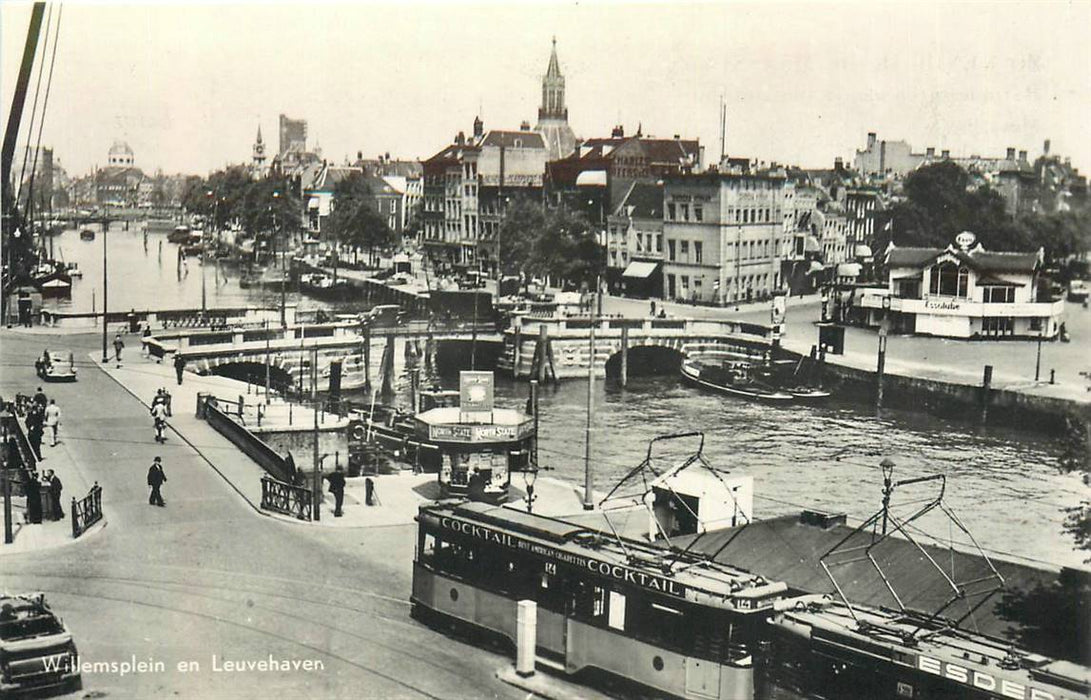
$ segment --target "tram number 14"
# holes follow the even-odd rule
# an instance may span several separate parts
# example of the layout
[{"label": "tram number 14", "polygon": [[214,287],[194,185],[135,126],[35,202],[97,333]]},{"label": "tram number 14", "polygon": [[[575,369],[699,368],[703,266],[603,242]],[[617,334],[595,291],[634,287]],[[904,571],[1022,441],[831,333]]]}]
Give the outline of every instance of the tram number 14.
[{"label": "tram number 14", "polygon": [[557,567],[556,563],[550,562],[546,562],[544,566],[544,572],[548,575],[555,576],[557,573]]}]

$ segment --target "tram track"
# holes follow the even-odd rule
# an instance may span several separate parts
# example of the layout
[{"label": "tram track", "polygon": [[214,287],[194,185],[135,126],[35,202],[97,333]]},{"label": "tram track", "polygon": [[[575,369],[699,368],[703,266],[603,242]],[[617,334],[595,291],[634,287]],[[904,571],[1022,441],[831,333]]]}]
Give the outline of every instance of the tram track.
[{"label": "tram track", "polygon": [[[392,644],[341,626],[320,622],[321,617],[306,615],[290,609],[255,602],[251,597],[282,599],[286,606],[290,603],[301,604],[318,607],[324,615],[332,609],[341,614],[354,613],[376,621],[422,632],[425,626],[376,611],[348,605],[339,600],[325,601],[303,596],[215,584],[167,581],[151,581],[130,577],[96,575],[72,577],[55,574],[34,574],[39,577],[56,578],[68,581],[109,583],[144,590],[153,590],[223,604],[245,604],[248,609],[255,609],[303,624],[315,626],[385,650],[402,657],[407,657],[435,670],[465,681],[473,680],[472,676],[463,673],[455,666],[440,663],[417,652],[418,647]],[[182,614],[193,614],[203,618],[234,624],[249,630],[265,632],[259,628],[232,622],[221,616],[196,612],[177,606],[170,606],[127,598],[115,598],[85,593],[73,593],[68,590],[42,588],[36,585],[35,589],[65,595],[78,595],[84,597],[99,597],[105,600],[130,602],[159,608]],[[408,601],[355,590],[355,594],[371,595],[377,599],[409,606]],[[227,592],[236,596],[195,592],[192,588],[201,588]],[[299,641],[302,647],[312,650],[316,648]],[[398,637],[384,635],[384,639],[397,639]]]}]

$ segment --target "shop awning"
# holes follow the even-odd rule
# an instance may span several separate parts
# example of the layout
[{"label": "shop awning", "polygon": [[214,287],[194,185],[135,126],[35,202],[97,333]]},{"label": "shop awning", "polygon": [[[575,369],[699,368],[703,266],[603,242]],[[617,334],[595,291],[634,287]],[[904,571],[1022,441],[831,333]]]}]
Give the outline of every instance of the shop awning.
[{"label": "shop awning", "polygon": [[813,274],[821,272],[825,269],[822,263],[816,260],[811,260],[809,267],[808,274]]},{"label": "shop awning", "polygon": [[603,170],[591,170],[579,173],[576,180],[577,187],[588,186],[607,186],[607,173]]},{"label": "shop awning", "polygon": [[648,261],[633,261],[628,265],[623,274],[623,277],[645,279],[651,276],[657,269],[661,263]]},{"label": "shop awning", "polygon": [[821,245],[816,237],[812,235],[808,235],[805,240],[804,245],[804,252],[821,252]]},{"label": "shop awning", "polygon": [[852,277],[854,278],[859,276],[862,270],[862,266],[857,263],[841,263],[837,265],[837,277]]},{"label": "shop awning", "polygon": [[871,249],[868,245],[864,244],[856,244],[854,252],[854,257],[859,258],[873,258],[873,253]]}]

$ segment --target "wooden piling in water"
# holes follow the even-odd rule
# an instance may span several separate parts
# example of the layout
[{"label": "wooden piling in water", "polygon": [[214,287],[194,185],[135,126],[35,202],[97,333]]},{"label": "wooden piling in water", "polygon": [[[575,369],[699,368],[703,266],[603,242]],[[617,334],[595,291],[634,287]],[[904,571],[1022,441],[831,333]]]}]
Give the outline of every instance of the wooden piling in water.
[{"label": "wooden piling in water", "polygon": [[983,372],[983,380],[981,396],[981,412],[980,421],[982,425],[987,424],[988,408],[991,396],[991,385],[993,370],[993,365],[985,365]]},{"label": "wooden piling in water", "polygon": [[621,330],[621,363],[620,384],[623,388],[627,386],[628,366],[629,327],[623,327]]}]

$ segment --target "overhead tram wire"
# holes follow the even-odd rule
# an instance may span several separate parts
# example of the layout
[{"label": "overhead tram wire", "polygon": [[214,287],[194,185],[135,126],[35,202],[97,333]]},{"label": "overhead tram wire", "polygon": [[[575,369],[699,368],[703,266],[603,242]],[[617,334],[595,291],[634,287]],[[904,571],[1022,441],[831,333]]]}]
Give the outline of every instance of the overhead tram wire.
[{"label": "overhead tram wire", "polygon": [[[44,57],[39,66],[38,78],[36,82],[34,100],[32,106],[32,112],[30,122],[28,127],[23,160],[18,181],[15,185],[15,202],[18,203],[23,191],[23,184],[25,180],[27,163],[30,159],[30,150],[31,144],[34,140],[33,136],[34,124],[36,117],[42,77],[44,72],[45,61]],[[52,6],[50,5],[47,10],[45,41],[48,45],[49,34],[52,18]],[[43,44],[43,58],[46,49]]]},{"label": "overhead tram wire", "polygon": [[[31,174],[30,187],[27,200],[29,212],[33,213],[34,209],[33,203],[34,185],[36,177],[38,157],[41,151],[41,143],[45,119],[47,112],[53,74],[58,43],[61,18],[63,11],[63,4],[58,5],[57,20],[54,29],[53,43],[50,61],[49,73],[46,82],[46,91],[39,120],[37,140],[35,146],[34,157]],[[47,27],[46,40],[48,46],[49,36],[49,24],[47,19]],[[31,128],[33,129],[33,114],[32,116]],[[48,186],[52,188],[52,181]]]}]

